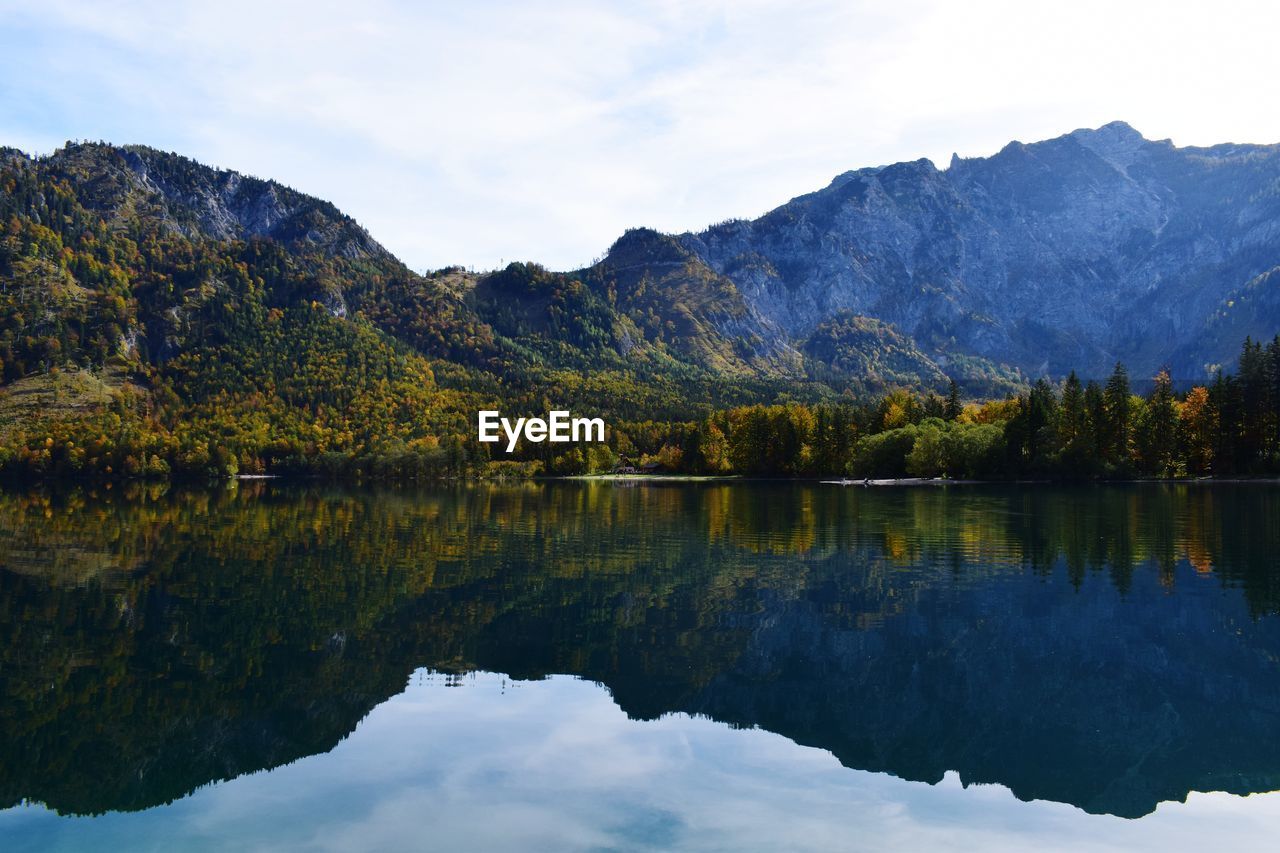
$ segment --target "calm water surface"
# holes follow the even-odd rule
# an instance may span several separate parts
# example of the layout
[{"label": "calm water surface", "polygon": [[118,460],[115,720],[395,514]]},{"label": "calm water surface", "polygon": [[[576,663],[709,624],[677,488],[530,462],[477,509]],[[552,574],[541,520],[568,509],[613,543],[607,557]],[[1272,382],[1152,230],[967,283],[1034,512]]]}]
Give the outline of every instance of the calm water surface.
[{"label": "calm water surface", "polygon": [[0,846],[6,850],[199,849],[346,850],[427,849],[1135,849],[1271,849],[1280,827],[1280,762],[1280,488],[1262,485],[872,489],[770,484],[531,484],[404,491],[246,483],[208,491],[147,487],[0,495]]}]

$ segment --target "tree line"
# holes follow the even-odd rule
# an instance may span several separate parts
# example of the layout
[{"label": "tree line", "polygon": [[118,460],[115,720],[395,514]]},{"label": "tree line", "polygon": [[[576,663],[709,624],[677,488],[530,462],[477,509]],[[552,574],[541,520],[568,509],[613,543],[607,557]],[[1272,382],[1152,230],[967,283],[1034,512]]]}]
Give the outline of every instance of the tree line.
[{"label": "tree line", "polygon": [[1280,338],[1266,344],[1246,338],[1235,374],[1220,370],[1210,382],[1178,391],[1166,369],[1157,373],[1147,394],[1135,394],[1125,365],[1118,363],[1106,382],[1082,381],[1074,372],[1057,384],[1041,378],[1025,394],[1000,400],[963,403],[953,382],[948,397],[894,391],[873,402],[742,406],[717,412],[699,422],[655,428],[652,424],[623,425],[613,445],[614,450],[675,473],[783,477],[844,476],[885,478],[940,477],[971,479],[1097,479],[1258,476],[1280,474]]}]

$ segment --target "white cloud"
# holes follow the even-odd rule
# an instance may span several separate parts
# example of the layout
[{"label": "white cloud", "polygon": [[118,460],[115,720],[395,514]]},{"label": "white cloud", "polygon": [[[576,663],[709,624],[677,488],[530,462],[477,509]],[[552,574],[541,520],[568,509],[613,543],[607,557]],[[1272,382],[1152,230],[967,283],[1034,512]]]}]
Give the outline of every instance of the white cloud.
[{"label": "white cloud", "polygon": [[565,269],[598,256],[625,227],[642,224],[678,231],[734,215],[756,215],[851,168],[903,159],[989,154],[1014,137],[1028,141],[1123,117],[1152,137],[1187,143],[1280,140],[1280,115],[1269,109],[1280,86],[1265,64],[1279,14],[1270,4],[1226,0],[1215,4],[945,2],[854,3],[826,0],[784,3],[656,0],[612,4],[560,1],[547,3],[363,4],[357,9],[313,3],[111,4],[0,2],[6,26],[0,40],[0,140],[45,152],[70,136],[148,143],[285,182],[336,202],[414,266],[495,265],[501,260],[534,259]]}]

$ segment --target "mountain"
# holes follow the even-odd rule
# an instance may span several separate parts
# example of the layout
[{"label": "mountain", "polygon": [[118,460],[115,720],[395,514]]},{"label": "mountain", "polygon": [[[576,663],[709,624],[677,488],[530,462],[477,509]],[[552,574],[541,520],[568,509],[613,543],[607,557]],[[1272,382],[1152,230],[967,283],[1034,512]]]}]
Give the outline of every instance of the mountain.
[{"label": "mountain", "polygon": [[818,192],[803,195],[753,221],[731,221],[677,239],[704,264],[733,281],[751,308],[785,339],[803,340],[837,312],[849,312],[889,323],[945,371],[955,358],[979,358],[1015,365],[1028,374],[1103,376],[1120,359],[1139,375],[1149,375],[1166,363],[1177,377],[1198,379],[1231,360],[1245,334],[1269,338],[1280,325],[1272,273],[1280,262],[1280,145],[1230,145],[1180,149],[1167,141],[1149,141],[1122,121],[1033,144],[1011,143],[991,158],[954,159],[944,171],[924,160],[844,173]]},{"label": "mountain", "polygon": [[[414,470],[455,471],[486,449],[471,444],[475,410],[497,406],[530,414],[555,406],[588,407],[615,420],[698,418],[713,408],[798,394],[811,399],[839,393],[829,385],[795,381],[800,361],[792,349],[763,342],[777,333],[750,311],[730,280],[707,269],[674,239],[653,235],[663,249],[687,260],[675,282],[611,265],[572,276],[521,263],[484,276],[449,267],[424,276],[409,269],[335,206],[281,185],[139,146],[71,143],[48,157],[33,158],[11,148],[0,152],[0,470],[83,470],[86,465],[108,474],[315,469],[318,463],[397,459]],[[653,265],[661,259],[642,251],[635,261]]]},{"label": "mountain", "polygon": [[131,222],[188,237],[201,237],[219,240],[271,239],[291,249],[313,250],[351,259],[371,258],[391,261],[391,255],[364,230],[330,203],[303,194],[275,182],[242,175],[233,171],[209,168],[187,158],[138,146],[83,145],[69,145],[41,163],[44,180],[72,187],[80,204],[116,223]]},{"label": "mountain", "polygon": [[1002,398],[1042,375],[1103,375],[1120,358],[1141,378],[1168,363],[1178,377],[1201,378],[1231,358],[1243,337],[1269,338],[1280,325],[1280,147],[1231,145],[1202,149],[1149,141],[1119,123],[936,168],[926,160],[852,172],[753,221],[728,221],[697,234],[668,235],[642,227],[625,232],[593,267],[560,273],[526,262],[481,275],[454,266],[423,275],[411,270],[332,204],[287,187],[142,146],[72,143],[44,158],[0,148],[0,470],[121,472],[306,470],[398,458],[392,468],[456,472],[489,453],[472,441],[474,411],[495,406],[526,415],[561,407],[588,409],[618,424],[697,420],[730,405],[859,399],[897,386],[939,392],[953,379],[972,397]]}]

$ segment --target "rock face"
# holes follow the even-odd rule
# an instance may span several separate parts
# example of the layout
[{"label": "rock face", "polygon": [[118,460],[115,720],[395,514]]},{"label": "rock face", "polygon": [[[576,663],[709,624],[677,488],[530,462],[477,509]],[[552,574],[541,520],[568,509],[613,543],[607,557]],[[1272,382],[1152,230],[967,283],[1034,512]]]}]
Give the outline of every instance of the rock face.
[{"label": "rock face", "polygon": [[1272,271],[1280,262],[1280,146],[1230,145],[1191,149],[1148,139],[1119,122],[1033,144],[1011,143],[991,158],[954,159],[945,171],[924,160],[850,172],[754,221],[733,221],[678,238],[697,258],[735,284],[761,322],[800,342],[839,311],[874,318],[892,325],[932,359],[973,356],[1014,364],[1029,373],[1103,375],[1120,358],[1141,375],[1168,364],[1178,377],[1196,378],[1233,359],[1245,334],[1270,337],[1280,325]]},{"label": "rock face", "polygon": [[203,237],[218,240],[270,238],[292,248],[319,249],[327,254],[350,259],[392,257],[363,228],[328,202],[301,193],[273,181],[255,178],[231,171],[211,168],[185,157],[144,147],[85,143],[68,145],[47,159],[46,168],[75,184],[82,203],[108,216],[124,219],[141,216],[188,237]]}]

